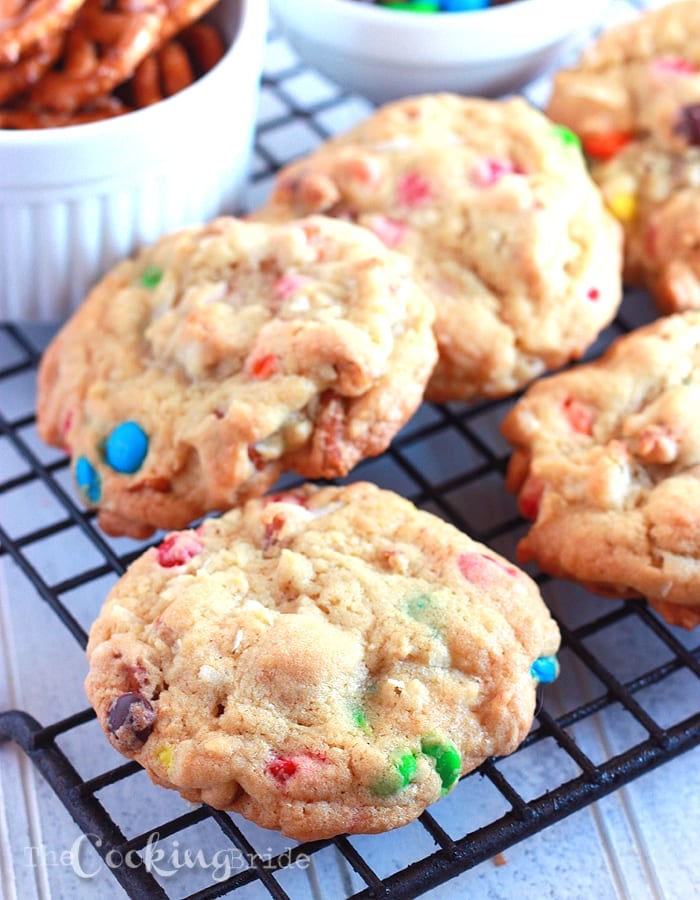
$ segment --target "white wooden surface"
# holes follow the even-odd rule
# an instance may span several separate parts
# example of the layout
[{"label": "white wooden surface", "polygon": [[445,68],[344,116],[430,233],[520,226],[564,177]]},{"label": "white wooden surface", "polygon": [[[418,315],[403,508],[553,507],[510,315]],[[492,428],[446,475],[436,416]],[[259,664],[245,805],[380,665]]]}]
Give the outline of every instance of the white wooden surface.
[{"label": "white wooden surface", "polygon": [[[700,752],[699,748],[659,768],[608,797],[508,850],[500,866],[489,860],[426,895],[437,900],[456,898],[594,898],[598,900],[689,900],[700,895]],[[0,745],[0,899],[120,898],[126,895],[92,850],[83,847],[78,862],[90,878],[77,875],[70,852],[81,834],[50,789],[15,745]],[[0,709],[22,708],[47,724],[86,707],[81,685],[86,669],[82,652],[15,565],[4,556],[0,560]],[[129,779],[129,791],[110,787],[99,796],[126,834],[137,834],[190,808],[173,793],[154,788],[142,774]],[[505,813],[505,802],[486,780],[470,778],[467,791],[461,787],[430,810],[440,824],[456,837]],[[316,856],[310,870],[292,869],[280,876],[281,885],[295,898],[340,898],[364,885],[330,847]],[[525,797],[533,797],[577,774],[569,759],[549,741],[514,756],[504,771]],[[381,876],[436,850],[422,826],[414,825],[386,835],[353,837],[351,841]],[[28,548],[28,555],[50,583],[68,577],[99,561],[91,544],[72,530]],[[576,741],[594,761],[605,759],[644,737],[627,715],[613,708],[574,727]],[[0,521],[15,537],[61,516],[50,494],[35,482],[0,498]],[[697,679],[670,677],[645,695],[645,708],[652,709],[661,725],[676,722],[698,710],[700,691]],[[58,739],[84,778],[122,763],[91,722]],[[615,644],[597,649],[620,663],[622,674],[634,674],[635,660],[645,669],[666,651],[647,633],[623,628],[612,633]],[[581,666],[572,661],[549,694],[553,705],[565,710],[596,690]],[[187,846],[205,849],[209,859],[228,844],[211,822],[160,844],[170,860]],[[319,140],[301,120],[266,136],[267,149],[287,158],[310,149]],[[22,375],[3,385],[0,410],[12,418],[34,409],[33,377]],[[300,106],[333,96],[335,87],[307,70],[284,84],[289,97]],[[83,626],[88,628],[112,579],[72,592],[66,601]],[[351,98],[318,116],[324,126],[336,132],[350,125],[370,109],[360,98]],[[180,896],[209,884],[211,871],[175,867],[176,872],[161,879],[171,896]],[[294,61],[290,49],[276,38],[268,46],[267,70],[274,75]],[[288,842],[245,822],[242,826],[258,848],[279,853]],[[20,473],[23,466],[5,440],[0,440],[0,480]],[[259,120],[268,122],[284,111],[276,94],[263,92]],[[608,22],[635,14],[632,4],[619,0],[611,4]],[[572,591],[557,589],[548,599],[554,607],[571,609]],[[25,435],[43,460],[57,458],[29,429]],[[265,180],[249,191],[247,206],[255,206],[270,187]],[[536,103],[546,97],[547,83],[544,78],[527,93]],[[252,886],[235,894],[236,899],[268,897],[268,893]],[[590,616],[611,602],[585,597]],[[698,641],[677,629],[673,632],[689,646]],[[72,491],[67,470],[62,469],[58,480]],[[38,328],[35,339],[41,344],[49,332]],[[122,539],[114,544],[123,552],[130,544]],[[395,474],[382,470],[389,487]]]}]

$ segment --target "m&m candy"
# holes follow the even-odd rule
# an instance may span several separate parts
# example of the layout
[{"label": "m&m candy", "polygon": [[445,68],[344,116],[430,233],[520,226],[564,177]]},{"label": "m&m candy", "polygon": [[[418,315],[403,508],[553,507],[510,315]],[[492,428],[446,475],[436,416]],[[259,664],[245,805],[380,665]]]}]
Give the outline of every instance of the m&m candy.
[{"label": "m&m candy", "polygon": [[110,433],[105,442],[104,449],[105,461],[117,472],[128,474],[136,472],[141,466],[148,452],[148,438],[145,432],[136,422],[128,421],[120,424]]},{"label": "m&m candy", "polygon": [[422,738],[421,743],[421,752],[433,760],[437,774],[442,782],[442,794],[447,793],[458,780],[461,768],[461,758],[459,753],[452,743],[441,739],[434,735],[429,735]]},{"label": "m&m candy", "polygon": [[443,12],[461,12],[477,10],[485,8],[490,5],[489,0],[441,0],[440,7]]},{"label": "m&m candy", "polygon": [[86,457],[82,456],[77,459],[74,472],[77,485],[81,493],[88,502],[93,503],[97,503],[101,495],[101,480],[99,474],[95,468]]},{"label": "m&m candy", "polygon": [[556,656],[549,656],[545,657],[540,657],[533,662],[530,668],[531,675],[537,681],[545,684],[553,682],[558,677],[559,671],[559,664]]},{"label": "m&m candy", "polygon": [[503,5],[510,2],[515,2],[515,0],[359,0],[359,1],[398,11],[403,11],[419,13],[457,13],[481,10],[491,7]]}]

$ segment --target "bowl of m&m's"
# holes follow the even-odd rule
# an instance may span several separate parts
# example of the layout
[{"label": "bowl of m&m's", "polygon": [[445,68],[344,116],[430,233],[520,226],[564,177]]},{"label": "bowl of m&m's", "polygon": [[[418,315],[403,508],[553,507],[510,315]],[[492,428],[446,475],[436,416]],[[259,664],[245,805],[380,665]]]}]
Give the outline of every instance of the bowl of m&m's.
[{"label": "bowl of m&m's", "polygon": [[302,0],[271,0],[271,8],[277,25],[304,62],[349,91],[358,93],[378,104],[414,94],[444,91],[494,97],[517,91],[555,63],[577,39],[597,22],[609,0],[588,0],[584,3],[571,3],[560,0],[374,0]]}]

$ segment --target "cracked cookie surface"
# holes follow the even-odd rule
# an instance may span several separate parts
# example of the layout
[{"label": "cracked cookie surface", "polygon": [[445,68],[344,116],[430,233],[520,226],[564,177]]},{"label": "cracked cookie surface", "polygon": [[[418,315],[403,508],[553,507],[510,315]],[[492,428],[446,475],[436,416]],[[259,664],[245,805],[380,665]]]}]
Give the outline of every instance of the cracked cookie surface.
[{"label": "cracked cookie surface", "polygon": [[546,379],[532,386],[504,419],[501,430],[514,449],[508,468],[507,486],[518,493],[521,513],[533,523],[518,547],[518,558],[523,562],[534,560],[546,573],[579,581],[596,592],[621,597],[644,597],[671,623],[690,628],[700,623],[700,427],[697,412],[700,399],[700,312],[688,312],[664,318],[616,340],[600,359]]},{"label": "cracked cookie surface", "polygon": [[76,483],[85,502],[98,508],[100,526],[109,533],[145,537],[156,528],[181,528],[208,511],[223,510],[263,492],[288,468],[310,478],[343,476],[362,458],[382,452],[418,406],[436,359],[432,305],[412,280],[408,260],[386,248],[376,236],[351,224],[316,216],[277,226],[224,217],[168,236],[115,267],[95,288],[45,352],[39,372],[38,429],[43,440],[70,450]]},{"label": "cracked cookie surface", "polygon": [[621,298],[621,228],[604,206],[576,143],[523,100],[493,101],[442,94],[406,99],[383,107],[347,133],[326,142],[314,152],[282,170],[267,204],[252,217],[276,221],[312,212],[349,219],[375,232],[388,246],[407,254],[413,261],[417,278],[435,305],[439,360],[426,394],[437,402],[509,395],[539,375],[581,355],[613,317]]},{"label": "cracked cookie surface", "polygon": [[193,530],[174,533],[141,556],[113,588],[89,635],[87,694],[113,747],[143,765],[155,783],[175,789],[190,800],[237,811],[260,825],[300,839],[389,830],[411,821],[487,757],[512,752],[528,733],[534,712],[537,683],[556,678],[559,632],[532,580],[507,560],[394,493],[361,482],[345,487],[309,487],[256,499]]}]

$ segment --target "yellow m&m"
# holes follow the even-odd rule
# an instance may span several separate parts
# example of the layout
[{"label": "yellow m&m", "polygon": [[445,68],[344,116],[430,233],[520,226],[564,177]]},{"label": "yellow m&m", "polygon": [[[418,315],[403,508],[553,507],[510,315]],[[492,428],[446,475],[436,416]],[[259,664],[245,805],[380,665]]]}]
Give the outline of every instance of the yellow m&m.
[{"label": "yellow m&m", "polygon": [[636,198],[633,194],[625,193],[621,193],[607,199],[607,205],[615,217],[624,224],[629,222],[635,217],[637,210],[637,202]]}]

